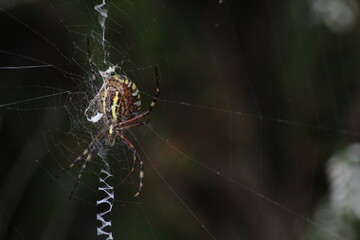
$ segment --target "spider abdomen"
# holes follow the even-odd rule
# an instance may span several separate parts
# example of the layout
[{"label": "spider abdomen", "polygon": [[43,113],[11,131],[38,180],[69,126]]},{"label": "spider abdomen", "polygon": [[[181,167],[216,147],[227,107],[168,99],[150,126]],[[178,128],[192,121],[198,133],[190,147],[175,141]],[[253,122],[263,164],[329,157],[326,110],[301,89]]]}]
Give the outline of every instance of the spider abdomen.
[{"label": "spider abdomen", "polygon": [[100,101],[102,112],[104,115],[105,121],[109,123],[111,122],[114,123],[121,122],[132,118],[138,114],[140,109],[141,103],[140,94],[135,84],[131,81],[125,76],[115,74],[115,75],[107,79],[101,93],[98,97],[101,97]]}]

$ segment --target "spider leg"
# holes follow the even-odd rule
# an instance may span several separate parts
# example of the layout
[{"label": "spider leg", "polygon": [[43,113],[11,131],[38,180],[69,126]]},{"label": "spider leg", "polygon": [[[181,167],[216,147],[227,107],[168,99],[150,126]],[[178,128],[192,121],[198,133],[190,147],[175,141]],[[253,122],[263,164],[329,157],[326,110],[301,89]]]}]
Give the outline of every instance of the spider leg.
[{"label": "spider leg", "polygon": [[[88,36],[87,38],[87,52],[88,60],[90,67],[91,75],[91,79],[93,82],[95,82],[97,78],[96,77],[95,71],[94,68],[95,67],[93,62],[92,60],[90,48],[90,40]],[[95,84],[95,83],[93,84],[94,88],[94,91],[97,92],[98,92],[98,90]]]},{"label": "spider leg", "polygon": [[127,129],[138,126],[142,126],[148,124],[150,121],[150,119],[147,119],[147,120],[140,122],[132,124],[126,126],[120,127],[120,130]]},{"label": "spider leg", "polygon": [[83,153],[76,158],[68,167],[62,169],[54,178],[54,180],[58,179],[59,178],[66,172],[72,168],[76,165],[77,165],[78,162],[88,154],[91,149],[91,145],[89,145],[83,152]]},{"label": "spider leg", "polygon": [[[136,159],[139,163],[139,177],[140,179],[139,186],[138,190],[133,197],[138,197],[141,192],[143,187],[144,177],[144,166],[143,162],[139,156],[139,155],[136,149],[132,143],[120,132],[119,135],[120,139],[125,143],[132,152],[134,157],[134,162]],[[130,172],[131,173],[133,170],[130,171]]]},{"label": "spider leg", "polygon": [[69,196],[69,199],[71,199],[81,178],[83,172],[86,168],[87,167],[87,163],[90,161],[92,157],[92,154],[93,153],[89,152],[80,170],[79,171],[76,181]]},{"label": "spider leg", "polygon": [[97,136],[94,141],[92,141],[86,149],[67,167],[62,169],[54,178],[55,180],[61,177],[64,173],[68,171],[80,162],[81,160],[82,159],[90,153],[92,153],[95,149],[97,144],[102,141],[105,131],[106,130],[102,130]]},{"label": "spider leg", "polygon": [[[80,180],[84,170],[86,169],[87,165],[87,163],[91,160],[93,152],[95,151],[95,149],[99,147],[98,145],[102,142],[105,135],[106,130],[102,130],[90,144],[88,147],[77,159],[79,159],[79,160],[86,156],[85,160],[80,170],[79,171],[76,181],[69,196],[69,199],[71,199],[73,195]],[[67,170],[74,166],[78,161],[76,160],[65,170]]]},{"label": "spider leg", "polygon": [[[150,119],[148,119],[145,121],[133,124],[120,128],[120,130],[131,128],[136,126],[140,126],[148,124],[150,121]],[[133,162],[133,166],[132,167],[125,178],[121,181],[124,182],[127,180],[127,179],[132,173],[135,169],[137,160],[137,159],[134,154]]]},{"label": "spider leg", "polygon": [[133,172],[135,170],[136,164],[136,158],[134,154],[133,157],[133,165],[131,169],[130,170],[127,175],[122,181],[124,183],[127,179]]},{"label": "spider leg", "polygon": [[160,93],[159,81],[160,77],[158,69],[158,67],[156,64],[155,69],[155,74],[156,86],[156,90],[150,105],[148,110],[143,113],[140,114],[131,119],[124,121],[120,123],[120,126],[129,124],[142,118],[149,114],[153,109],[156,104],[157,100],[159,99]]}]

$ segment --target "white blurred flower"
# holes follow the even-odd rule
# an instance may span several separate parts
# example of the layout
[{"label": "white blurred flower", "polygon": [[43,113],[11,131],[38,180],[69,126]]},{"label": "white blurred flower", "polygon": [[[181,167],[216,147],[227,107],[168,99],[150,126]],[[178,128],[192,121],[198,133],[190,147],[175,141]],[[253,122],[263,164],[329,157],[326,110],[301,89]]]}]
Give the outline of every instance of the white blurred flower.
[{"label": "white blurred flower", "polygon": [[346,31],[350,29],[355,23],[357,19],[358,15],[358,4],[353,0],[312,0],[311,5],[311,9],[314,15],[318,18],[332,31],[336,33],[341,33]]},{"label": "white blurred flower", "polygon": [[330,199],[332,208],[340,215],[346,215],[360,219],[360,150],[360,144],[356,143],[349,146],[343,151],[340,152],[331,157],[328,163],[327,172],[330,184]]},{"label": "white blurred flower", "polygon": [[309,227],[305,235],[304,239],[319,240],[325,240],[346,239],[353,240],[357,239],[357,232],[355,223],[360,221],[360,143],[355,143],[348,146],[343,150],[337,152],[328,160],[326,169],[330,187],[329,196],[323,199],[315,211],[313,219],[319,225],[323,227],[321,228]]}]

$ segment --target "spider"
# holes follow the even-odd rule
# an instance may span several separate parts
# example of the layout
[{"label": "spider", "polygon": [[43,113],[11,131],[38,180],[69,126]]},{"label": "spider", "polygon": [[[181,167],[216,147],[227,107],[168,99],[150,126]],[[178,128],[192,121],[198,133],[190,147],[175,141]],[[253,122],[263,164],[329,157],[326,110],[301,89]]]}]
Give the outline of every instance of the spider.
[{"label": "spider", "polygon": [[[66,168],[65,168],[54,178],[57,178],[61,175],[75,166],[82,160],[84,160],[82,167],[80,169],[69,197],[70,199],[74,193],[83,173],[86,168],[88,163],[92,158],[93,153],[104,144],[108,146],[113,147],[117,139],[124,144],[131,150],[133,157],[133,166],[124,180],[131,175],[135,168],[138,161],[139,165],[139,185],[138,190],[133,197],[138,196],[142,190],[144,179],[144,166],[139,154],[134,146],[124,135],[124,130],[149,123],[149,119],[144,121],[139,121],[152,112],[160,93],[158,67],[155,65],[155,70],[156,90],[148,110],[139,114],[141,103],[141,97],[138,89],[135,83],[130,80],[127,76],[116,73],[116,66],[110,66],[105,72],[99,71],[104,81],[103,85],[96,95],[95,99],[90,103],[89,108],[93,103],[97,109],[98,113],[96,121],[101,120],[103,124],[103,128],[84,151]],[[88,38],[87,43],[87,52],[91,73],[91,80],[96,81],[96,75],[94,69],[94,64],[91,57],[89,40]]]}]

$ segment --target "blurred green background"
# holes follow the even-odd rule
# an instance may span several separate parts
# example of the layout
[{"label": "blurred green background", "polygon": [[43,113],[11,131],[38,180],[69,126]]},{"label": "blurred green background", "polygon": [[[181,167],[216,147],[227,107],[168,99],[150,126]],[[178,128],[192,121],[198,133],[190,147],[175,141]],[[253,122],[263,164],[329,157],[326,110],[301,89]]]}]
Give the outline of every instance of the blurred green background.
[{"label": "blurred green background", "polygon": [[[109,16],[106,21],[106,47],[101,44],[101,30],[94,7],[101,1],[35,1],[10,1],[0,0],[1,37],[0,42],[0,126],[1,136],[0,199],[0,239],[96,239],[96,203],[100,157],[93,159],[72,200],[67,200],[78,171],[73,170],[55,182],[50,181],[62,167],[66,166],[82,152],[102,126],[88,123],[83,113],[96,92],[89,76],[86,41],[90,37],[91,52],[98,70],[106,70],[108,65],[103,58],[118,66],[142,89],[143,109],[147,108],[155,88],[154,67],[158,63],[161,73],[161,97],[150,118],[152,124],[125,133],[138,149],[145,162],[145,188],[139,200],[131,198],[138,184],[137,171],[127,183],[121,183],[132,161],[130,152],[120,144],[109,151],[108,158],[113,169],[116,200],[112,214],[114,239],[360,239],[357,227],[359,223],[348,200],[357,203],[357,188],[351,190],[343,199],[347,213],[320,215],[318,209],[337,209],[332,197],[332,175],[327,172],[328,159],[359,139],[360,96],[359,91],[360,60],[359,3],[350,0],[264,1],[232,1],[228,0],[186,1],[164,0],[108,1]],[[360,164],[356,161],[349,168],[356,172]],[[49,65],[53,67],[25,68],[21,66]],[[343,174],[351,182],[354,176],[344,170]],[[359,160],[356,150],[351,156]],[[340,190],[348,186],[339,182]],[[99,78],[95,85],[102,86]]]}]

